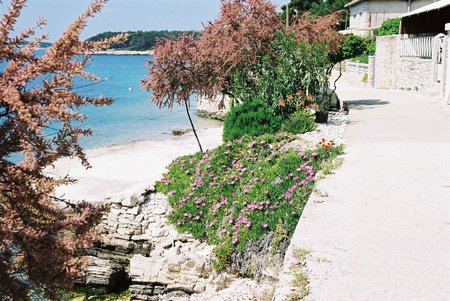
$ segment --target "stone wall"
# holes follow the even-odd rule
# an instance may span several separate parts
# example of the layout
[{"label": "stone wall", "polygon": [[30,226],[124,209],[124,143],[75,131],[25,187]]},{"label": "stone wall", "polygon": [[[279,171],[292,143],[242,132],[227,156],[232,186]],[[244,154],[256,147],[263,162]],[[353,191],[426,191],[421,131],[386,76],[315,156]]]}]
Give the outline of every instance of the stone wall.
[{"label": "stone wall", "polygon": [[[199,117],[211,118],[215,119],[224,120],[227,112],[228,112],[231,106],[231,101],[229,97],[221,94],[214,99],[210,99],[203,96],[198,96],[197,101],[197,108]],[[219,108],[219,104],[223,101],[224,108]]]},{"label": "stone wall", "polygon": [[149,189],[147,195],[135,196],[121,200],[114,200],[111,204],[111,209],[102,222],[102,240],[97,242],[86,254],[90,260],[83,284],[96,287],[102,287],[114,292],[128,287],[132,295],[131,300],[140,301],[165,300],[209,300],[210,297],[219,295],[221,290],[235,286],[235,290],[230,290],[226,293],[233,296],[239,288],[240,275],[248,275],[251,270],[255,280],[246,280],[248,291],[239,294],[247,297],[255,291],[263,293],[260,288],[273,287],[281,270],[288,241],[282,241],[276,254],[269,254],[268,249],[274,233],[271,233],[248,245],[245,252],[234,254],[231,260],[231,267],[226,271],[217,274],[212,267],[214,247],[195,239],[189,233],[180,233],[167,221],[167,215],[170,209],[166,196]]},{"label": "stone wall", "polygon": [[433,50],[433,54],[431,59],[425,59],[417,57],[402,57],[400,54],[401,49],[400,35],[395,35],[391,36],[383,36],[377,37],[375,61],[375,88],[388,89],[398,89],[418,91],[429,91],[439,96],[441,89],[441,84],[437,82],[436,75],[436,54],[436,46]]}]

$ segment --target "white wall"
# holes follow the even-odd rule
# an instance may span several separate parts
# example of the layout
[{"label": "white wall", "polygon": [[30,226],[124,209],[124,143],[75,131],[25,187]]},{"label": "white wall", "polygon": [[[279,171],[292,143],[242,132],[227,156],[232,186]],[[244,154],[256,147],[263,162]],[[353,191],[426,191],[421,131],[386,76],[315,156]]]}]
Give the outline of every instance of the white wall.
[{"label": "white wall", "polygon": [[[408,0],[371,0],[365,1],[351,7],[350,8],[350,29],[362,29],[380,27],[385,20],[399,17],[399,16],[408,12]],[[413,10],[434,2],[433,0],[411,0],[411,10]]]},{"label": "white wall", "polygon": [[388,0],[375,0],[369,1],[370,21],[370,27],[380,27],[385,20],[398,17],[403,14],[407,12],[407,1],[403,0],[390,1]]},{"label": "white wall", "polygon": [[385,89],[400,89],[417,91],[424,90],[438,94],[440,93],[443,83],[437,83],[435,74],[437,69],[436,66],[436,50],[433,50],[433,54],[431,59],[425,59],[417,57],[404,57],[400,56],[400,50],[401,46],[400,39],[400,35],[394,35],[392,36],[385,36],[377,37],[376,45],[375,68],[375,87]]},{"label": "white wall", "polygon": [[366,15],[367,7],[367,1],[364,1],[351,7],[350,8],[350,28],[353,29],[367,28],[367,19]]}]

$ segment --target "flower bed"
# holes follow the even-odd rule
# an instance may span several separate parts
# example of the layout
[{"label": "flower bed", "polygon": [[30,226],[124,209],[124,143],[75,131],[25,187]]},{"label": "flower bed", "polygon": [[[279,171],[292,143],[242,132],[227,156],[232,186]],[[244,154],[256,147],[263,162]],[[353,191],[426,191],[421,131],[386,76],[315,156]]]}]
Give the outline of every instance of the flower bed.
[{"label": "flower bed", "polygon": [[316,149],[300,153],[290,150],[282,151],[282,146],[295,138],[286,134],[276,134],[250,138],[245,138],[224,144],[212,151],[178,158],[170,164],[169,171],[158,185],[158,190],[168,194],[172,211],[169,215],[169,220],[181,231],[191,232],[194,237],[203,239],[217,246],[215,268],[220,270],[226,267],[233,252],[242,251],[249,240],[256,240],[270,232],[276,233],[270,247],[276,249],[281,236],[290,239],[304,207],[313,189],[317,172],[328,162],[342,152],[342,148],[334,146],[334,142],[322,142]]}]

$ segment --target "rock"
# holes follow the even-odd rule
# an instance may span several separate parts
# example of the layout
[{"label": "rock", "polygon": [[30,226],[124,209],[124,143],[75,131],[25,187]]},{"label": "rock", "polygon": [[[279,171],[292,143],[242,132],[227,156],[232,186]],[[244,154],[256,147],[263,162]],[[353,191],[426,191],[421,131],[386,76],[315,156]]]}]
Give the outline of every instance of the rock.
[{"label": "rock", "polygon": [[169,272],[175,273],[179,273],[181,270],[181,266],[177,264],[169,264],[168,267]]},{"label": "rock", "polygon": [[161,208],[155,208],[153,211],[154,214],[158,215],[162,215],[166,213],[166,210]]},{"label": "rock", "polygon": [[184,283],[177,283],[173,284],[169,284],[166,289],[167,292],[183,292],[187,294],[192,294],[194,291],[194,284]]},{"label": "rock", "polygon": [[179,136],[192,132],[192,129],[173,129],[172,131],[172,135],[177,136]]},{"label": "rock", "polygon": [[138,196],[134,195],[129,198],[126,198],[122,200],[121,205],[127,207],[135,207],[139,202],[140,201]]},{"label": "rock", "polygon": [[139,206],[135,206],[135,207],[130,208],[126,211],[129,215],[130,214],[134,216],[138,215],[140,207],[139,209]]},{"label": "rock", "polygon": [[126,288],[129,284],[129,278],[123,266],[120,265],[109,260],[96,258],[89,265],[86,270],[86,285],[90,286],[99,287],[105,287],[109,291],[113,292],[118,291],[123,288]]},{"label": "rock", "polygon": [[206,289],[206,284],[202,282],[198,282],[194,287],[194,293],[198,293],[197,294],[204,292]]},{"label": "rock", "polygon": [[[278,274],[281,270],[285,253],[289,243],[289,239],[285,239],[280,242],[278,249],[275,254],[270,254],[271,244],[274,234],[272,232],[262,236],[259,240],[247,242],[244,252],[234,253],[231,257],[231,268],[236,270],[241,275],[251,275],[253,279],[260,280],[266,277]],[[269,272],[270,270],[274,271]]]},{"label": "rock", "polygon": [[134,282],[147,283],[152,283],[156,282],[159,274],[164,267],[164,261],[162,257],[145,257],[139,254],[133,256],[130,261],[130,276]]},{"label": "rock", "polygon": [[[215,119],[224,120],[227,113],[231,107],[231,99],[227,96],[219,95],[214,99],[209,99],[203,96],[198,96],[197,101],[197,106],[198,116]],[[225,108],[219,108],[221,101]]]}]

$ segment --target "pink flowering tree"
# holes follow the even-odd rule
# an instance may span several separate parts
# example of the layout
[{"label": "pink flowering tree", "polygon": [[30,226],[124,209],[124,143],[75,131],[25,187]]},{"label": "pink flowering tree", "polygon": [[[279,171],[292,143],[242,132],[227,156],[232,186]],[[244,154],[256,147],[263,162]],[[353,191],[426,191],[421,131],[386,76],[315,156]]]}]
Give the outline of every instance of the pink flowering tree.
[{"label": "pink flowering tree", "polygon": [[[28,300],[32,290],[44,291],[48,298],[57,300],[59,291],[71,288],[74,280],[78,278],[84,262],[80,256],[80,250],[90,245],[95,233],[93,227],[98,224],[106,208],[85,203],[73,204],[52,195],[56,186],[73,181],[68,178],[57,179],[45,175],[44,170],[63,157],[78,157],[84,166],[89,166],[78,138],[91,134],[89,130],[77,128],[72,121],[81,121],[86,118],[79,113],[79,108],[88,104],[103,105],[110,103],[111,99],[100,97],[92,98],[81,96],[74,91],[74,78],[97,79],[84,70],[89,59],[85,54],[108,46],[111,42],[118,42],[124,37],[119,37],[98,43],[87,43],[80,41],[79,37],[88,20],[100,10],[105,0],[95,0],[88,8],[40,58],[35,54],[41,42],[46,39],[45,34],[34,39],[36,27],[41,27],[45,22],[40,20],[35,28],[29,28],[12,37],[13,29],[27,0],[12,0],[0,23],[0,62],[4,66],[0,73],[0,276],[0,295],[8,300]],[[17,163],[9,158],[17,153],[23,154],[23,160]]]}]

